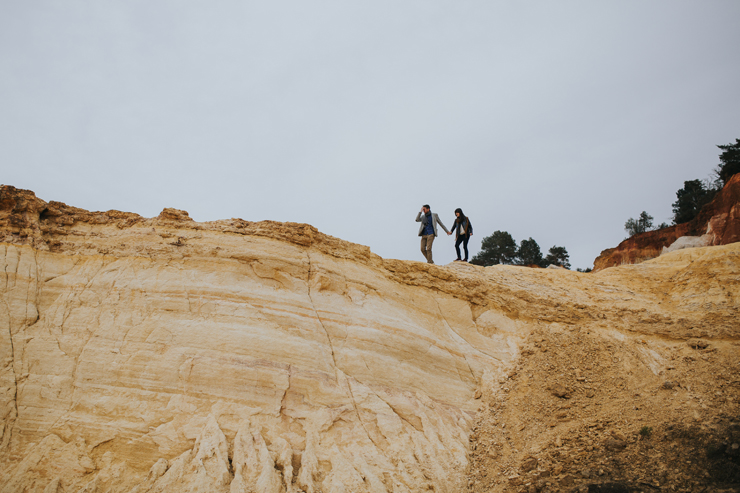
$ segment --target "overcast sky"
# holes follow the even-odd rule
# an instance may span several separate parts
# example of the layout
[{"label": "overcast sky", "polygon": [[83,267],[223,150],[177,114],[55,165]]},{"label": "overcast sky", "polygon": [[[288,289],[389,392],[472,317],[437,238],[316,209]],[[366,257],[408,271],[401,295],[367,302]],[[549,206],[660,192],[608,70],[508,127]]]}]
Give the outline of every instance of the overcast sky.
[{"label": "overcast sky", "polygon": [[[230,218],[306,222],[331,235],[368,246],[382,257],[421,260],[416,213],[427,202],[449,227],[456,207],[462,207],[474,224],[471,255],[479,250],[481,238],[497,230],[509,231],[517,242],[532,236],[545,252],[554,245],[567,247],[573,267],[590,267],[601,250],[615,246],[625,237],[624,222],[645,210],[659,221],[671,222],[675,193],[686,180],[707,178],[718,163],[719,145],[740,137],[740,0],[496,1],[190,1],[176,0],[57,2],[0,0],[0,182],[34,191],[39,197],[93,210],[119,209],[153,217],[166,206],[187,210],[196,221]],[[445,235],[434,242],[437,264],[454,260],[454,241]]]}]

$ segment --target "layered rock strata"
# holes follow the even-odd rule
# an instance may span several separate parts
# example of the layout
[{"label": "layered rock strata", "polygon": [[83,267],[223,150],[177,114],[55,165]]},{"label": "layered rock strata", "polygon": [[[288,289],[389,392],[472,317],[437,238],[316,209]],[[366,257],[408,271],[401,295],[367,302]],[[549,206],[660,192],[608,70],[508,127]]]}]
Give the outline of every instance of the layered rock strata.
[{"label": "layered rock strata", "polygon": [[637,263],[657,257],[663,253],[691,247],[724,245],[740,241],[740,174],[733,176],[712,201],[704,207],[694,219],[688,222],[653,231],[638,234],[624,240],[615,248],[605,250],[594,260],[594,271],[620,265]]},{"label": "layered rock strata", "polygon": [[[510,266],[435,265],[379,258],[366,247],[334,239],[305,224],[228,220],[197,224],[185,212],[169,209],[153,220],[117,211],[96,213],[38,199],[30,192],[3,186],[0,190],[0,260],[2,267],[0,314],[0,412],[0,492],[118,491],[331,492],[460,492],[467,486],[471,429],[479,411],[479,396],[495,393],[519,359],[521,344],[535,331],[557,331],[588,328],[626,339],[640,337],[658,355],[665,340],[683,340],[700,332],[706,339],[737,339],[739,246],[676,252],[656,262],[589,275],[562,270],[535,270]],[[647,351],[645,364],[658,371],[666,362]],[[706,264],[713,275],[694,278],[691,267]]]}]

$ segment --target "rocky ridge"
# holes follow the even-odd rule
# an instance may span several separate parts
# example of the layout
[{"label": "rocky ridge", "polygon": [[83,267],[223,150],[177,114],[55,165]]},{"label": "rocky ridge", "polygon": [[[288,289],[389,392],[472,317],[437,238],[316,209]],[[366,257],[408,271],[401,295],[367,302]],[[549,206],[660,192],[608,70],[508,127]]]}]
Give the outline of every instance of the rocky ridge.
[{"label": "rocky ridge", "polygon": [[712,201],[701,209],[697,217],[688,222],[638,234],[624,240],[615,248],[605,250],[594,260],[594,270],[596,271],[615,266],[642,262],[657,257],[662,253],[688,247],[724,245],[740,241],[740,174],[733,176]]},{"label": "rocky ridge", "polygon": [[[662,488],[724,487],[738,481],[738,347],[740,244],[680,250],[651,261],[590,274],[509,266],[436,265],[379,258],[367,248],[324,235],[309,225],[235,219],[197,224],[183,211],[166,209],[155,219],[117,211],[93,212],[39,199],[30,191],[0,187],[0,252],[3,264],[0,349],[0,427],[0,492],[135,491],[321,492],[430,491],[566,491],[601,487]],[[691,460],[691,467],[668,467],[678,460]],[[645,467],[632,467],[639,456]]]}]

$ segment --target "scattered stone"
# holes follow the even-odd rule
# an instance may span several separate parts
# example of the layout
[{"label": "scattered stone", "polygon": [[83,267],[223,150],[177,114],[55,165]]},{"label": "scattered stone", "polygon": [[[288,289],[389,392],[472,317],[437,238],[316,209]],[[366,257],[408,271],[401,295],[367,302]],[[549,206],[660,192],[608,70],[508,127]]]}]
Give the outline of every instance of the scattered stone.
[{"label": "scattered stone", "polygon": [[704,341],[700,339],[694,339],[687,341],[687,343],[691,348],[700,350],[705,349],[709,346],[708,342]]},{"label": "scattered stone", "polygon": [[166,220],[171,221],[178,221],[193,222],[193,219],[189,215],[187,211],[171,208],[164,208],[160,214],[159,213],[158,219]]},{"label": "scattered stone", "polygon": [[574,483],[574,477],[571,475],[565,475],[560,481],[560,486],[566,488],[571,487]]},{"label": "scattered stone", "polygon": [[611,433],[612,437],[618,440],[624,441],[628,440],[627,439],[624,434],[617,430],[613,430]]},{"label": "scattered stone", "polygon": [[587,489],[588,493],[630,493],[634,491],[630,486],[623,483],[605,483],[601,484],[589,484]]},{"label": "scattered stone", "polygon": [[668,381],[668,380],[664,382],[661,387],[664,389],[669,390],[673,389],[676,385],[676,383],[671,381]]},{"label": "scattered stone", "polygon": [[625,449],[627,445],[626,441],[615,439],[607,439],[604,443],[605,449],[612,451],[621,451]]},{"label": "scattered stone", "polygon": [[730,456],[732,457],[736,457],[740,455],[740,444],[738,443],[733,443],[727,447],[725,453]]},{"label": "scattered stone", "polygon": [[538,459],[533,457],[528,459],[527,459],[523,462],[521,466],[521,470],[524,472],[528,472],[536,468],[538,464]]},{"label": "scattered stone", "polygon": [[570,398],[570,394],[568,390],[562,385],[557,383],[549,387],[551,394],[557,397],[562,398]]}]

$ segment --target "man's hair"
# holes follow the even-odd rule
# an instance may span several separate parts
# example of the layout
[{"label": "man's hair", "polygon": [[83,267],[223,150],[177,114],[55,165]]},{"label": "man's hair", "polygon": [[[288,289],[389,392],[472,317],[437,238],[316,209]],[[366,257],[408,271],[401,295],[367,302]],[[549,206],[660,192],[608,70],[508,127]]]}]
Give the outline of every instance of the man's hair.
[{"label": "man's hair", "polygon": [[429,205],[427,204],[426,204],[422,206],[424,207],[422,208],[431,209]]}]

